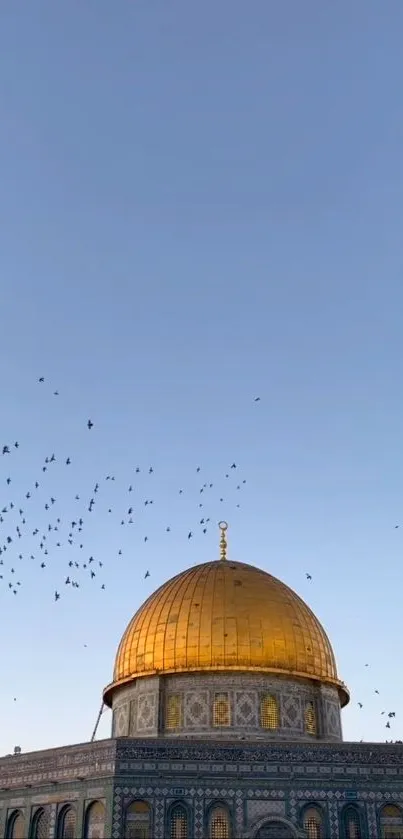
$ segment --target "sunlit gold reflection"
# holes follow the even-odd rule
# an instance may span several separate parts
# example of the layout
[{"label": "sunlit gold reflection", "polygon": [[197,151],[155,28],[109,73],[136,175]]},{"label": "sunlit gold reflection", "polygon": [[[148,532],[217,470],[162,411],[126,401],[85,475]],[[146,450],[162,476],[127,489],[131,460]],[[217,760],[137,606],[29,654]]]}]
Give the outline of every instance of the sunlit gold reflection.
[{"label": "sunlit gold reflection", "polygon": [[138,677],[153,674],[211,671],[237,671],[272,672],[308,678],[337,686],[342,704],[348,702],[348,691],[338,679],[334,655],[327,635],[313,613],[297,594],[276,578],[253,566],[228,560],[203,564],[184,571],[160,587],[141,607],[130,622],[122,638],[116,657],[113,683],[105,690],[105,700],[109,705],[115,683],[124,683]]}]

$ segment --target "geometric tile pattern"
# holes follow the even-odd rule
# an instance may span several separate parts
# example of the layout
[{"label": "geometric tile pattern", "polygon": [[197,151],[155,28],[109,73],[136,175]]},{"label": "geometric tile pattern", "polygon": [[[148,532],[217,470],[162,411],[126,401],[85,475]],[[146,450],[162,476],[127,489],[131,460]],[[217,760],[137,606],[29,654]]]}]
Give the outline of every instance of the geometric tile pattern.
[{"label": "geometric tile pattern", "polygon": [[117,707],[114,713],[114,724],[115,736],[125,736],[128,732],[128,725],[129,707],[128,702]]},{"label": "geometric tile pattern", "polygon": [[257,727],[258,721],[257,716],[257,692],[235,691],[235,727]]},{"label": "geometric tile pattern", "polygon": [[135,735],[137,728],[137,696],[130,701],[129,729],[129,735]]},{"label": "geometric tile pattern", "polygon": [[235,794],[235,836],[240,837],[243,835],[244,825],[244,816],[243,799],[243,795],[241,790],[237,790]]},{"label": "geometric tile pattern", "polygon": [[120,839],[121,834],[122,812],[122,798],[120,790],[116,789],[114,797],[113,807],[112,822],[112,839]]},{"label": "geometric tile pattern", "polygon": [[164,810],[164,798],[155,798],[154,817],[154,827],[153,836],[157,839],[164,839],[164,819],[165,815]]},{"label": "geometric tile pattern", "polygon": [[280,801],[258,800],[252,800],[247,802],[247,818],[248,826],[250,826],[264,817],[276,815],[285,817],[285,802],[281,800]]},{"label": "geometric tile pattern", "polygon": [[[295,682],[290,678],[279,681],[267,675],[233,676],[223,673],[210,674],[167,677],[163,680],[158,676],[142,679],[127,688],[121,688],[113,698],[114,736],[121,736],[157,733],[159,723],[162,733],[166,727],[164,720],[159,718],[159,708],[165,707],[167,698],[174,693],[183,709],[183,715],[178,724],[171,728],[170,738],[178,737],[187,732],[208,731],[211,737],[215,732],[212,719],[215,694],[219,692],[226,693],[231,705],[230,721],[227,733],[238,739],[240,729],[254,733],[259,731],[259,738],[270,740],[277,738],[282,739],[287,732],[291,738],[305,737],[301,708],[307,703],[314,703],[320,722],[318,734],[314,736],[328,735],[330,739],[341,740],[340,709],[336,690]],[[264,725],[261,718],[261,705],[264,698],[276,696],[278,703],[278,724]],[[126,704],[131,706],[125,717],[121,709]]]},{"label": "geometric tile pattern", "polygon": [[338,815],[337,802],[331,800],[328,804],[328,815],[329,823],[330,835],[329,839],[339,839],[339,822]]},{"label": "geometric tile pattern", "polygon": [[185,694],[185,700],[184,723],[185,727],[190,729],[194,728],[198,729],[208,727],[209,723],[209,712],[208,691],[187,691]]},{"label": "geometric tile pattern", "polygon": [[[340,821],[344,805],[355,802],[362,816],[362,832],[364,839],[379,839],[377,816],[380,807],[386,802],[403,805],[403,745],[313,742],[277,742],[263,745],[249,738],[234,743],[185,739],[174,741],[161,738],[150,739],[147,729],[143,738],[102,741],[36,753],[0,758],[0,837],[5,834],[6,813],[13,808],[23,808],[28,815],[45,806],[48,812],[47,839],[56,834],[57,808],[71,801],[77,809],[77,835],[81,835],[83,812],[92,800],[105,801],[106,814],[95,827],[114,839],[120,839],[124,833],[123,823],[125,808],[135,798],[147,801],[151,806],[152,839],[164,839],[168,802],[185,801],[189,809],[189,834],[192,839],[204,839],[208,808],[216,801],[226,803],[231,813],[232,837],[251,837],[259,830],[274,830],[274,822],[295,824],[301,836],[301,815],[305,805],[319,804],[326,813],[326,839],[340,839],[343,833]],[[232,693],[234,719],[237,713],[236,704],[254,703],[253,690],[237,691],[235,686]],[[211,694],[209,689],[193,691],[190,703],[202,694]],[[115,710],[118,718],[119,708],[133,700],[133,692]],[[332,697],[324,694],[320,702],[332,705]],[[289,691],[290,701],[300,698]],[[245,720],[248,712],[246,708],[240,713]]]},{"label": "geometric tile pattern", "polygon": [[367,810],[367,818],[369,834],[369,839],[378,839],[378,831],[376,811],[376,807],[374,803],[368,803],[366,808]]},{"label": "geometric tile pattern", "polygon": [[156,729],[156,693],[154,692],[141,694],[138,699],[137,729],[139,732]]},{"label": "geometric tile pattern", "polygon": [[340,737],[341,733],[340,716],[340,712],[338,707],[335,702],[324,701],[324,706],[325,728],[327,734],[336,737]]},{"label": "geometric tile pattern", "polygon": [[282,699],[282,705],[281,709],[282,715],[282,726],[285,728],[290,728],[296,730],[303,730],[302,710],[300,697],[289,694],[283,694]]},{"label": "geometric tile pattern", "polygon": [[203,800],[200,798],[196,798],[194,802],[194,835],[195,839],[204,839],[204,811]]}]

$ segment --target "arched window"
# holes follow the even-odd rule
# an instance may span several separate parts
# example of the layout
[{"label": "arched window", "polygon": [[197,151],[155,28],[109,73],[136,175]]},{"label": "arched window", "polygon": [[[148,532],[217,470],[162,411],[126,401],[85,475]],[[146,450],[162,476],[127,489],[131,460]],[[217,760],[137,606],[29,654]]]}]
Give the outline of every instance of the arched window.
[{"label": "arched window", "polygon": [[25,835],[25,821],[22,812],[17,810],[12,813],[11,814],[8,820],[6,833],[7,839],[24,839]]},{"label": "arched window", "polygon": [[49,829],[50,825],[49,820],[49,811],[41,808],[34,814],[32,826],[32,839],[48,839],[49,835]]},{"label": "arched window", "polygon": [[359,813],[354,806],[347,806],[343,812],[343,816],[344,828],[345,839],[362,839],[360,819]]},{"label": "arched window", "polygon": [[387,804],[381,810],[380,815],[381,835],[382,839],[403,839],[403,820],[401,808],[393,804]]},{"label": "arched window", "polygon": [[59,815],[57,835],[58,839],[75,839],[76,833],[76,811],[70,806],[68,805],[63,807]]},{"label": "arched window", "polygon": [[170,839],[188,839],[188,821],[186,809],[182,805],[178,804],[172,808],[170,816]]},{"label": "arched window", "polygon": [[105,805],[100,801],[93,802],[87,807],[85,821],[85,839],[104,839],[105,821]]},{"label": "arched window", "polygon": [[322,839],[323,835],[323,822],[321,814],[315,807],[310,807],[305,811],[303,821],[303,826],[307,833],[308,839]]},{"label": "arched window", "polygon": [[213,710],[213,725],[216,727],[226,727],[230,726],[230,706],[228,693],[219,692],[215,694]]},{"label": "arched window", "polygon": [[181,696],[172,694],[167,696],[166,706],[165,721],[165,726],[167,730],[173,730],[179,728],[181,724]]},{"label": "arched window", "polygon": [[277,698],[274,695],[266,694],[261,698],[260,713],[261,728],[274,730],[279,727],[279,710]]},{"label": "arched window", "polygon": [[307,733],[314,735],[317,733],[317,725],[315,708],[313,702],[307,702],[305,709],[305,729]]},{"label": "arched window", "polygon": [[151,835],[150,822],[150,807],[148,803],[144,801],[135,801],[127,807],[125,817],[125,839],[150,839]]},{"label": "arched window", "polygon": [[229,831],[229,815],[226,807],[222,805],[218,805],[211,808],[209,823],[209,835],[210,839],[229,839],[230,832]]}]

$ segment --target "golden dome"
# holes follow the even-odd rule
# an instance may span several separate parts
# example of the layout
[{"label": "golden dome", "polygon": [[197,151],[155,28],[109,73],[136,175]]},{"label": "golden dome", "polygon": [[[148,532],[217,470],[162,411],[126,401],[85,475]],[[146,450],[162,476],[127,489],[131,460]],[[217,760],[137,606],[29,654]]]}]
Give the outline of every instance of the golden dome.
[{"label": "golden dome", "polygon": [[335,658],[328,637],[314,614],[299,596],[281,581],[262,570],[243,563],[226,560],[205,563],[182,572],[164,584],[148,598],[131,620],[121,640],[116,657],[113,681],[104,691],[104,702],[111,706],[112,694],[116,688],[143,676],[209,671],[244,671],[306,678],[337,687],[342,706],[349,702],[349,694],[344,684],[338,680]]}]

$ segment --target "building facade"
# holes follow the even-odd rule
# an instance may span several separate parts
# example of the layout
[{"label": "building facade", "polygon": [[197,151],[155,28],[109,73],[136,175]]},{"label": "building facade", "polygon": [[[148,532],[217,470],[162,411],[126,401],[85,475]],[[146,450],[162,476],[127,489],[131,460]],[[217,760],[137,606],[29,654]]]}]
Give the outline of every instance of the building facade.
[{"label": "building facade", "polygon": [[125,631],[117,653],[113,682],[104,690],[104,703],[113,709],[112,739],[27,754],[17,754],[0,759],[0,836],[9,839],[190,839],[391,839],[403,839],[403,745],[342,742],[341,709],[349,700],[348,688],[338,678],[332,647],[320,623],[302,600],[284,584],[259,569],[226,559],[225,526],[221,535],[221,560],[194,567],[167,582],[142,605]]}]

